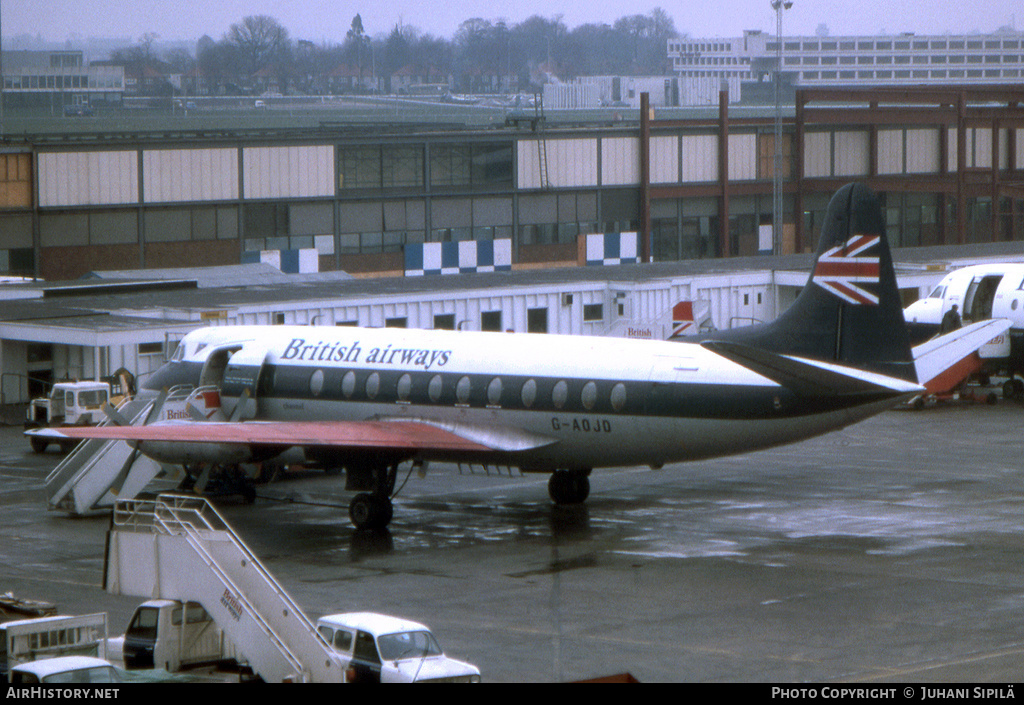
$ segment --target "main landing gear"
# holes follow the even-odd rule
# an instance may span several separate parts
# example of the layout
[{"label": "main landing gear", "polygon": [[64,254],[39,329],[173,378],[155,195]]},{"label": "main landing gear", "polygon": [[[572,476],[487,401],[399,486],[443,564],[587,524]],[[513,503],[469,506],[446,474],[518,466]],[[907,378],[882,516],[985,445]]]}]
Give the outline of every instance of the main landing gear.
[{"label": "main landing gear", "polygon": [[349,502],[349,517],[357,530],[379,530],[387,527],[393,516],[393,505],[391,499],[397,474],[397,463],[387,467],[357,468],[347,468],[347,484],[349,489],[366,489],[371,491],[360,492]]},{"label": "main landing gear", "polygon": [[590,487],[589,479],[590,469],[575,469],[573,470],[558,470],[552,473],[548,483],[549,497],[557,505],[583,504],[589,495]]}]

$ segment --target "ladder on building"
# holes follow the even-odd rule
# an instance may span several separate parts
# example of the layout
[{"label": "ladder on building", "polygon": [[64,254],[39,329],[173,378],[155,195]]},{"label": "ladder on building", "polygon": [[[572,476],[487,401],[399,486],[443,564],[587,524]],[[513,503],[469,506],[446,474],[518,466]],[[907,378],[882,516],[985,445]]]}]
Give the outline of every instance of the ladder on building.
[{"label": "ladder on building", "polygon": [[548,162],[546,146],[546,138],[540,137],[537,141],[538,159],[540,182],[541,187],[545,189],[550,188],[550,184],[548,170]]},{"label": "ladder on building", "polygon": [[110,594],[200,602],[253,669],[265,682],[345,682],[343,665],[306,616],[208,501],[200,497],[164,494],[153,500],[119,500],[115,505],[111,528],[108,534],[104,589]]}]

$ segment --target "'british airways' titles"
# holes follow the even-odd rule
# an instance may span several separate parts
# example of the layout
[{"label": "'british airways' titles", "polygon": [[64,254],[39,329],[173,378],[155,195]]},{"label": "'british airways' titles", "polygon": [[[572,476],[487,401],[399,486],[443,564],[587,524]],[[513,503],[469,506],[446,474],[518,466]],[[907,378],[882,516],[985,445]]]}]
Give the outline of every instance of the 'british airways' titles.
[{"label": "'british airways' titles", "polygon": [[335,362],[391,365],[418,366],[428,370],[435,366],[441,367],[447,364],[452,354],[452,350],[429,350],[413,348],[400,348],[389,345],[383,348],[374,347],[365,352],[358,341],[343,346],[339,341],[308,343],[305,339],[293,338],[285,349],[281,357],[284,360],[296,360],[314,362]]}]

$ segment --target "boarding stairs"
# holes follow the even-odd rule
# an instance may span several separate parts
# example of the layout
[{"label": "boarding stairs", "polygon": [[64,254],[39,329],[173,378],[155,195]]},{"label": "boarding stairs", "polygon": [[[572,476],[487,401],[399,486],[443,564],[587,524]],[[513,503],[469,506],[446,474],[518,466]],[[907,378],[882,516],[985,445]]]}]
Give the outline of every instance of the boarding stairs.
[{"label": "boarding stairs", "polygon": [[[74,515],[81,515],[97,511],[109,511],[118,498],[134,498],[165,469],[162,465],[136,451],[124,441],[97,439],[87,439],[80,443],[46,478],[45,487],[49,509],[64,511]],[[156,419],[149,419],[155,403],[162,403],[154,416],[165,419],[169,409],[182,409],[194,399],[198,390],[184,385],[170,389],[164,400],[133,397],[125,400],[117,408],[115,416],[136,426]],[[115,422],[107,417],[100,425],[109,425]]]},{"label": "boarding stairs", "polygon": [[120,500],[115,504],[111,529],[108,534],[104,589],[111,594],[140,597],[199,601],[256,673],[266,682],[345,682],[343,663],[318,633],[311,622],[208,501],[200,497],[164,494],[153,500]]}]

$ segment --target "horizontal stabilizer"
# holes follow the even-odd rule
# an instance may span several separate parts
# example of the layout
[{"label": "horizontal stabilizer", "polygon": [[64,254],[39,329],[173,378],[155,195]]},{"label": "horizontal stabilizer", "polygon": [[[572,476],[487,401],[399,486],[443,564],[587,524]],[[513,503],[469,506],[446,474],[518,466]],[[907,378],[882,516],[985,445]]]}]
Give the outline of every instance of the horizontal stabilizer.
[{"label": "horizontal stabilizer", "polygon": [[972,324],[931,339],[913,348],[914,361],[919,381],[932,393],[948,391],[960,383],[982,363],[976,354],[980,349],[995,338],[1006,333],[1012,325],[1008,319],[992,319]]},{"label": "horizontal stabilizer", "polygon": [[897,396],[917,394],[925,390],[918,385],[901,379],[835,364],[777,354],[754,347],[720,341],[707,341],[701,344],[708,349],[785,387],[797,395],[805,398],[868,395]]}]

